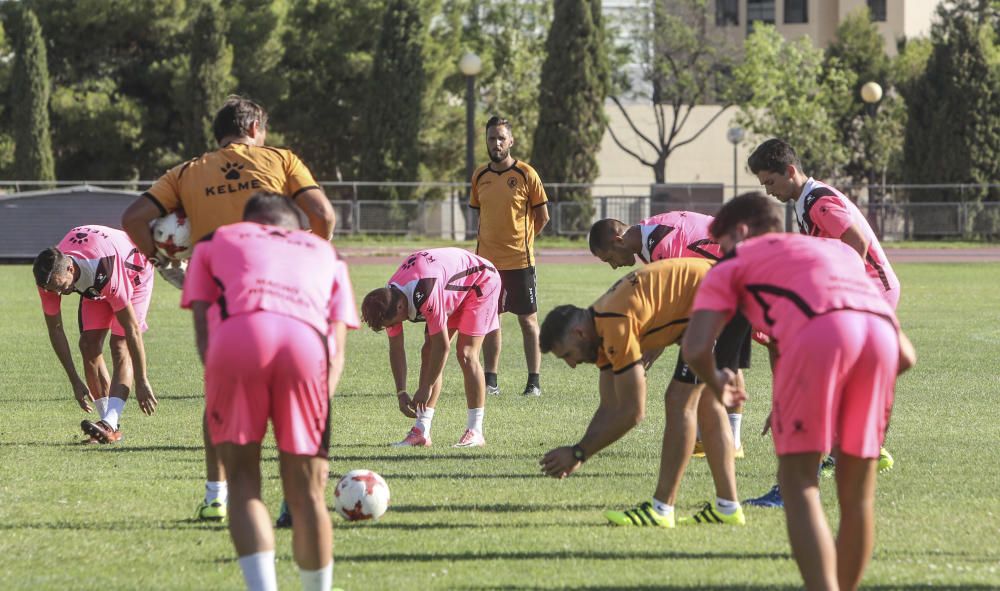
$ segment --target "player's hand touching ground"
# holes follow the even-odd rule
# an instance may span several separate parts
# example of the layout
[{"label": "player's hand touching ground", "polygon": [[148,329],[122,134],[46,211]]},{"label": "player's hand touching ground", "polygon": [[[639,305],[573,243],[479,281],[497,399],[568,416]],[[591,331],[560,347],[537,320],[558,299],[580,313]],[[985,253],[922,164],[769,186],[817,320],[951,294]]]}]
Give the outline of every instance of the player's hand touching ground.
[{"label": "player's hand touching ground", "polygon": [[545,454],[539,463],[542,467],[542,472],[548,476],[555,478],[565,478],[577,470],[583,464],[573,456],[573,447],[565,446],[551,450]]},{"label": "player's hand touching ground", "polygon": [[137,402],[142,412],[148,416],[152,415],[155,411],[158,402],[147,380],[136,380],[136,396]]},{"label": "player's hand touching ground", "polygon": [[74,396],[80,407],[84,411],[88,413],[92,412],[93,408],[90,404],[94,399],[87,385],[81,380],[77,380],[72,384],[74,392]]},{"label": "player's hand touching ground", "polygon": [[397,400],[401,413],[410,418],[416,418],[416,413],[413,407],[413,401],[407,392],[403,391],[397,393]]}]

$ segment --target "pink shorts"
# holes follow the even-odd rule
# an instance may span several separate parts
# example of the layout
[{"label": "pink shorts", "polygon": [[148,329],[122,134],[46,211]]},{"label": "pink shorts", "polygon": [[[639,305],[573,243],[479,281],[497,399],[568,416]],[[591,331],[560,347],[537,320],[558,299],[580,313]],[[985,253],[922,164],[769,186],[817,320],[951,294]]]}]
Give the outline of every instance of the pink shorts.
[{"label": "pink shorts", "polygon": [[[112,335],[124,337],[124,331],[109,303],[104,300],[93,300],[81,297],[78,314],[79,326],[80,331],[99,330],[105,330],[110,329]],[[144,277],[142,282],[134,291],[130,302],[142,333],[149,329],[145,321],[150,303],[153,285],[153,274],[150,270],[148,279]]]},{"label": "pink shorts", "polygon": [[224,442],[240,445],[260,442],[265,436],[268,420],[272,421],[278,448],[283,452],[297,455],[326,457],[329,446],[329,418],[328,361],[325,338],[304,322],[276,313],[260,311],[250,314],[230,317],[211,329],[205,367],[206,413],[210,437],[215,445]]},{"label": "pink shorts", "polygon": [[500,276],[494,273],[489,273],[486,280],[479,285],[482,295],[477,295],[475,291],[470,291],[469,294],[449,317],[447,323],[449,331],[457,329],[459,333],[471,336],[483,336],[498,329],[499,325],[498,311],[500,292]]},{"label": "pink shorts", "polygon": [[775,367],[772,418],[772,433],[777,456],[809,452],[828,453],[836,445],[843,453],[862,458],[877,458],[891,414],[899,355],[898,331],[888,320],[872,314],[850,311],[839,311],[816,317],[808,322],[792,342],[784,345]]}]

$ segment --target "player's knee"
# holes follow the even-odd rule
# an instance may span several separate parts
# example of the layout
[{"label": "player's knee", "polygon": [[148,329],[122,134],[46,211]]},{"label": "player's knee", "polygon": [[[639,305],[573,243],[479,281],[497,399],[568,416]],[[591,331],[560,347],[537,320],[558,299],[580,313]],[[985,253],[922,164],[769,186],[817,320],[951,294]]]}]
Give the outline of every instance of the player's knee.
[{"label": "player's knee", "polygon": [[101,355],[103,348],[103,340],[100,335],[90,331],[86,331],[80,334],[79,344],[79,348],[82,356],[86,359],[92,359]]},{"label": "player's knee", "polygon": [[464,371],[468,371],[475,368],[479,365],[479,361],[478,354],[473,354],[473,353],[471,348],[461,348],[456,353],[456,357],[461,369]]},{"label": "player's knee", "polygon": [[533,330],[537,332],[538,328],[537,313],[533,313],[529,314],[523,315],[518,315],[518,321],[523,331],[524,330]]}]

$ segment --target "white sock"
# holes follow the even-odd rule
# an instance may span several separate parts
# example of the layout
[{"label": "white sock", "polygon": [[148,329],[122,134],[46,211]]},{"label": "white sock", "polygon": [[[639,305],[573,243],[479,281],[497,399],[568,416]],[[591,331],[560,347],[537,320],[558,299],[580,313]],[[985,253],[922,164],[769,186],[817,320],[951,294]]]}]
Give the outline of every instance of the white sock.
[{"label": "white sock", "polygon": [[474,430],[482,434],[483,432],[483,428],[484,408],[467,409],[467,429]]},{"label": "white sock", "polygon": [[702,441],[700,430],[700,427],[696,427],[696,441]]},{"label": "white sock", "polygon": [[228,490],[227,481],[206,481],[205,504],[217,500],[222,503],[227,503],[228,499]]},{"label": "white sock", "polygon": [[724,515],[733,515],[739,508],[741,504],[737,501],[731,501],[717,497],[715,503],[715,508]]},{"label": "white sock", "polygon": [[277,591],[277,586],[275,562],[275,552],[272,550],[239,557],[238,562],[243,574],[248,591]]},{"label": "white sock", "polygon": [[427,408],[425,411],[417,413],[417,419],[415,425],[417,428],[421,430],[425,437],[429,437],[431,432],[431,425],[435,410],[434,408]]},{"label": "white sock", "polygon": [[114,397],[107,397],[107,404],[106,415],[101,419],[103,420],[114,429],[118,429],[119,419],[125,405],[125,400]]},{"label": "white sock", "polygon": [[328,565],[318,570],[309,570],[299,569],[301,583],[303,591],[328,591],[332,588],[333,574],[333,560]]},{"label": "white sock", "polygon": [[730,413],[728,416],[733,435],[734,444],[734,448],[737,449],[741,447],[741,431],[742,413]]},{"label": "white sock", "polygon": [[108,403],[109,397],[104,397],[100,398],[95,398],[95,407],[98,414],[99,420],[104,420],[107,414],[108,410]]},{"label": "white sock", "polygon": [[674,510],[674,506],[664,503],[660,501],[653,497],[652,502],[653,509],[660,517],[666,517],[670,515]]}]

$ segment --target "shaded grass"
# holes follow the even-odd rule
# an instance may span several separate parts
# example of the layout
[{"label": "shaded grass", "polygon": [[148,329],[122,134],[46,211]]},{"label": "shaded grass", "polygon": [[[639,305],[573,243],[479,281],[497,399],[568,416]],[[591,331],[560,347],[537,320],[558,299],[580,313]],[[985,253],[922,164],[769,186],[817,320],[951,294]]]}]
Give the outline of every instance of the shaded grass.
[{"label": "shaded grass", "polygon": [[[485,449],[457,450],[448,447],[461,433],[465,418],[460,372],[449,362],[434,430],[435,448],[399,451],[386,445],[403,437],[410,424],[396,409],[384,338],[365,329],[350,334],[347,367],[333,409],[332,475],[364,466],[382,473],[392,489],[392,509],[380,523],[336,524],[336,584],[347,589],[796,589],[801,581],[789,554],[782,512],[748,508],[746,529],[682,528],[671,531],[623,530],[604,526],[600,512],[646,500],[654,487],[663,422],[661,393],[671,374],[673,364],[662,360],[652,371],[647,421],[566,481],[540,478],[536,461],[548,448],[577,441],[596,405],[596,368],[567,369],[550,356],[543,360],[542,398],[520,399],[525,377],[517,322],[506,316],[500,384],[505,393],[488,401]],[[28,267],[0,267],[0,300],[3,312],[0,356],[0,464],[5,468],[0,490],[0,579],[8,589],[238,589],[243,585],[225,527],[189,521],[203,490],[203,468],[200,442],[201,378],[188,314],[177,308],[179,293],[164,282],[157,284],[147,339],[152,383],[162,403],[155,417],[142,417],[130,402],[122,422],[127,441],[111,448],[78,445],[80,413],[48,343]],[[996,360],[1000,358],[1000,265],[913,265],[898,265],[904,288],[900,317],[920,351],[920,365],[900,380],[889,445],[897,460],[896,469],[878,481],[878,545],[864,584],[873,589],[983,589],[1000,587],[999,500],[995,453],[1000,441]],[[751,398],[743,428],[748,457],[736,464],[741,495],[756,496],[771,486],[776,465],[769,440],[756,436],[768,409],[770,379],[762,349],[747,377]],[[620,274],[598,264],[541,267],[539,277],[542,311],[563,303],[589,304]],[[682,487],[678,510],[688,513],[713,494],[706,463],[693,460]],[[299,588],[287,532],[277,532],[278,579],[284,588]],[[269,437],[263,460],[265,501],[275,510],[280,497],[275,448]],[[351,275],[359,294],[384,282],[393,269],[388,266],[356,266]],[[821,483],[830,520],[837,520],[832,480]],[[421,329],[412,327],[408,343],[413,374]],[[71,325],[76,302],[67,300],[65,317]]]}]

